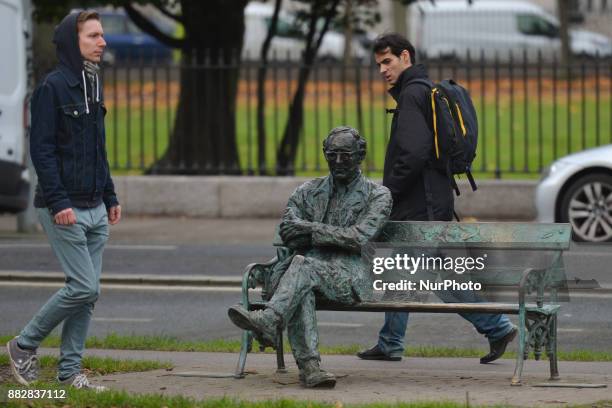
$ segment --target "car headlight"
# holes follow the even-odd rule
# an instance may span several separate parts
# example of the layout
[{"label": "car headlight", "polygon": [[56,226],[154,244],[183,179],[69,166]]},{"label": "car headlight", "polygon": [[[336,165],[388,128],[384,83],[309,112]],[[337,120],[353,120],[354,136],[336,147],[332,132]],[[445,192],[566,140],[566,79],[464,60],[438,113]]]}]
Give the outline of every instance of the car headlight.
[{"label": "car headlight", "polygon": [[546,166],[541,172],[540,180],[543,180],[547,178],[550,174],[551,170],[551,166]]},{"label": "car headlight", "polygon": [[571,163],[564,161],[555,161],[550,167],[550,173],[551,175],[562,170],[563,169],[571,165]]},{"label": "car headlight", "polygon": [[571,165],[571,163],[559,160],[553,163],[549,166],[543,169],[541,175],[541,180],[543,180],[551,176],[565,168]]}]

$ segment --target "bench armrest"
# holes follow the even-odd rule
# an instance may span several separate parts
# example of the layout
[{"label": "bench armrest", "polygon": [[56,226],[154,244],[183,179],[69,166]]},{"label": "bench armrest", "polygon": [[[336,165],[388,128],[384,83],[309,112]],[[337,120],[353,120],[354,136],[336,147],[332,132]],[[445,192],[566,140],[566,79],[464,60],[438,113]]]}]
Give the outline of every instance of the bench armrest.
[{"label": "bench armrest", "polygon": [[[519,306],[524,308],[526,295],[534,291],[537,291],[536,300],[537,306],[541,308],[544,303],[544,292],[546,288],[552,288],[552,292],[556,292],[556,285],[549,279],[548,275],[549,269],[544,269],[528,268],[523,271],[519,286]],[[551,297],[551,301],[556,301],[556,296],[554,293]]]},{"label": "bench armrest", "polygon": [[248,290],[256,288],[258,283],[262,286],[263,290],[262,295],[265,299],[266,277],[266,269],[272,266],[276,263],[278,258],[275,257],[264,263],[252,263],[247,266],[243,275],[242,284],[242,302],[244,307],[248,309],[250,303],[249,301]]}]

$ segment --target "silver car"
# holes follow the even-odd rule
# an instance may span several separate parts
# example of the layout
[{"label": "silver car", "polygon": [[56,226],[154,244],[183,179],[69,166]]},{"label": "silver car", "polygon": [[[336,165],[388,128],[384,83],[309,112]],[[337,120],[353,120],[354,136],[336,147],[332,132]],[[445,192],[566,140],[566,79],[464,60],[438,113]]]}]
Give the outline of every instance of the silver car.
[{"label": "silver car", "polygon": [[599,242],[612,241],[612,145],[606,145],[566,156],[556,161],[543,172],[543,176],[536,190],[537,221],[542,222],[569,222],[572,226],[574,239],[580,241]]}]

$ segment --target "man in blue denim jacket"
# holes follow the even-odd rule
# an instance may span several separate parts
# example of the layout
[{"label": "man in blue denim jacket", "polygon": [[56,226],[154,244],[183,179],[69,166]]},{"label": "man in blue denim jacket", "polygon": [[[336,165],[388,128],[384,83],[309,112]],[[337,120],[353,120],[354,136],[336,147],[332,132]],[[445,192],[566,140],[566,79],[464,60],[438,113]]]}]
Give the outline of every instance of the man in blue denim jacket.
[{"label": "man in blue denim jacket", "polygon": [[105,110],[98,66],[106,45],[99,16],[96,12],[86,11],[67,15],[56,28],[53,40],[56,45],[59,64],[42,82],[34,92],[31,104],[32,125],[30,154],[39,179],[34,202],[41,223],[66,276],[66,286],[53,295],[16,338],[7,344],[13,374],[19,383],[27,385],[38,377],[37,347],[54,328],[63,322],[58,373],[58,381],[79,388],[104,388],[90,384],[81,370],[81,361],[90,320],[100,290],[99,283],[102,264],[102,252],[108,237],[108,225],[117,224],[121,218],[121,211],[110,175],[106,153],[104,120]]}]

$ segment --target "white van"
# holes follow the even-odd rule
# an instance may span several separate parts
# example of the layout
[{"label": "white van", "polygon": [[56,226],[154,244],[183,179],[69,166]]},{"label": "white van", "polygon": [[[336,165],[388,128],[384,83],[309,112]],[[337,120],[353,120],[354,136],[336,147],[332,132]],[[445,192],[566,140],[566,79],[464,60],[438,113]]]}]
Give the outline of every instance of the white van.
[{"label": "white van", "polygon": [[[559,57],[561,46],[558,20],[539,6],[525,1],[491,0],[475,0],[470,4],[464,0],[447,1],[441,0],[433,4],[429,1],[420,1],[411,5],[408,11],[408,37],[412,40],[420,55],[427,58],[457,58],[465,61],[469,50],[470,57],[476,61],[483,53],[486,60],[494,60],[496,53],[500,61],[508,61],[511,50],[514,59],[521,59],[525,49],[531,62],[541,53],[543,60],[551,61],[555,53]],[[600,56],[607,57],[612,55],[612,42],[604,35],[582,30],[570,30],[570,47],[573,54],[588,57]]]},{"label": "white van", "polygon": [[[242,58],[250,60],[259,60],[262,45],[266,37],[273,14],[274,8],[272,4],[251,1],[245,9],[245,31]],[[277,34],[273,37],[268,56],[270,61],[275,55],[278,60],[288,59],[294,61],[300,60],[305,46],[305,30],[296,24],[294,15],[285,11],[281,10],[277,26]],[[345,36],[341,33],[329,29],[324,36],[317,56],[319,59],[342,60],[344,55],[345,45]],[[362,60],[368,57],[368,53],[357,40],[352,40],[351,45],[351,54],[356,58]]]},{"label": "white van", "polygon": [[28,121],[28,112],[27,99],[28,93],[27,38],[31,32],[29,9],[29,4],[22,0],[0,0],[0,54],[2,58],[0,65],[0,212],[9,212],[14,213],[22,211],[27,208],[29,191],[28,173],[26,167],[26,160],[27,154],[25,140]]}]

